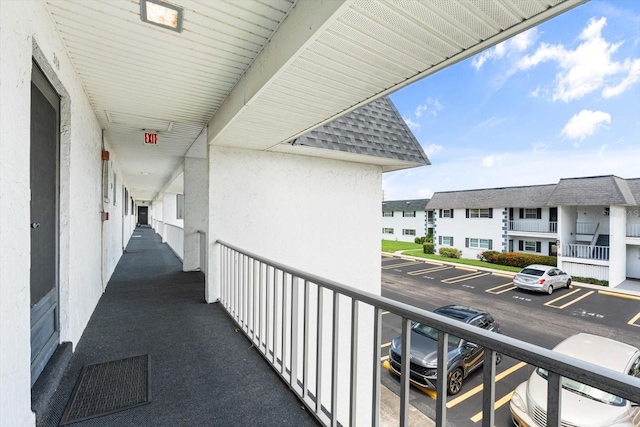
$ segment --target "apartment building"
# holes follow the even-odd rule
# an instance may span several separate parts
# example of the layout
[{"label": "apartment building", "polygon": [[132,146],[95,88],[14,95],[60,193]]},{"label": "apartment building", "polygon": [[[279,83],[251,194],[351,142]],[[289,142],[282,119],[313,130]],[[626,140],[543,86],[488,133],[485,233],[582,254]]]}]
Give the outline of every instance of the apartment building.
[{"label": "apartment building", "polygon": [[558,266],[574,276],[587,277],[608,281],[610,286],[615,287],[627,278],[640,279],[640,178],[624,179],[613,175],[561,179],[557,184],[484,189],[435,193],[427,205],[427,210],[434,213],[434,240],[437,250],[441,247],[454,247],[461,250],[463,258],[476,258],[482,251],[491,250],[506,252],[514,251],[558,257]]},{"label": "apartment building", "polygon": [[432,229],[433,220],[432,215],[428,215],[426,208],[429,199],[417,199],[413,200],[382,201],[382,239],[412,242],[418,237],[426,236]]}]

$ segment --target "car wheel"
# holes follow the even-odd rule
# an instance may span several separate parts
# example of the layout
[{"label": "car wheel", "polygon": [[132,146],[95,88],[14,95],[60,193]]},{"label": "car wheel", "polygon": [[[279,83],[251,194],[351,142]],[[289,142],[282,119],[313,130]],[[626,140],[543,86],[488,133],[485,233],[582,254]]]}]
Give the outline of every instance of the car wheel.
[{"label": "car wheel", "polygon": [[550,296],[553,292],[553,286],[551,285],[550,284],[547,290],[547,292]]},{"label": "car wheel", "polygon": [[571,279],[568,279],[566,283],[566,287],[569,288],[570,288],[571,284]]},{"label": "car wheel", "polygon": [[447,390],[449,395],[454,395],[460,392],[462,386],[463,380],[463,373],[462,369],[458,368],[449,374],[448,379],[447,386]]}]

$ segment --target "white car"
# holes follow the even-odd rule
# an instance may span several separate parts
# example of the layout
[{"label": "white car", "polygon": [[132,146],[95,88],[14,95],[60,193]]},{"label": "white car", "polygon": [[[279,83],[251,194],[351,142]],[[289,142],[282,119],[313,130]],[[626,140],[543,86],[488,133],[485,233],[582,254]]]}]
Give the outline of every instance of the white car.
[{"label": "white car", "polygon": [[[561,395],[561,427],[631,427],[638,426],[640,422],[640,405],[630,401],[570,379],[563,377]],[[630,345],[604,337],[584,333],[580,333],[567,338],[555,347],[554,351],[639,378],[640,386],[640,350]],[[547,386],[547,371],[537,367],[529,379],[516,388],[511,398],[510,409],[514,425],[518,427],[546,427]]]},{"label": "white car", "polygon": [[514,285],[521,289],[543,292],[552,294],[553,290],[562,287],[569,287],[571,284],[571,276],[556,267],[545,265],[534,264],[524,268],[514,276],[513,281]]}]

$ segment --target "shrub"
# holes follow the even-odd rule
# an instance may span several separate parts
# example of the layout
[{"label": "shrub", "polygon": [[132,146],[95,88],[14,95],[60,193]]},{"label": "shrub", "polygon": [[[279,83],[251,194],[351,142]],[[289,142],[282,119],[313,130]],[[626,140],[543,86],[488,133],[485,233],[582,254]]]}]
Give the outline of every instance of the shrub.
[{"label": "shrub", "polygon": [[439,249],[439,255],[450,258],[460,258],[462,253],[461,251],[455,248],[452,248],[444,247]]},{"label": "shrub", "polygon": [[609,286],[609,282],[605,280],[600,280],[592,278],[586,278],[582,277],[572,276],[572,280],[576,282],[585,283],[607,287]]},{"label": "shrub", "polygon": [[478,259],[495,264],[522,268],[532,264],[540,264],[553,266],[557,266],[557,257],[532,254],[517,252],[510,252],[504,253],[493,251],[485,251],[478,255]]},{"label": "shrub", "polygon": [[435,253],[434,244],[432,243],[424,243],[423,246],[423,252],[426,254],[433,254]]}]

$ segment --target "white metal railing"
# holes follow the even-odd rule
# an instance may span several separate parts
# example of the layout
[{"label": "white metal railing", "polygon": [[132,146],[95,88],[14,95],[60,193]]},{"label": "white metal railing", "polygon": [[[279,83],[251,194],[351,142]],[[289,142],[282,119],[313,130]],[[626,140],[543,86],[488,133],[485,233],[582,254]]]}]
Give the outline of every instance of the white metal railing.
[{"label": "white metal railing", "polygon": [[610,247],[606,246],[585,245],[579,244],[564,244],[563,249],[562,256],[567,257],[601,260],[609,260]]},{"label": "white metal railing", "polygon": [[166,236],[165,241],[172,249],[182,261],[184,257],[184,230],[182,227],[171,224],[165,223]]},{"label": "white metal railing", "polygon": [[626,237],[640,237],[640,224],[629,224],[627,225],[626,226]]},{"label": "white metal railing", "polygon": [[509,221],[509,231],[535,232],[544,233],[557,233],[557,222],[531,221]]},{"label": "white metal railing", "polygon": [[163,221],[158,220],[154,220],[155,222],[154,229],[157,234],[161,237],[164,237],[164,225]]},{"label": "white metal railing", "polygon": [[595,232],[597,228],[599,223],[585,222],[577,222],[576,225],[576,234],[582,234],[593,235]]},{"label": "white metal railing", "polygon": [[[483,381],[482,427],[493,427],[495,423],[494,404],[497,353],[509,356],[549,371],[547,409],[547,426],[554,427],[560,426],[560,378],[566,377],[633,401],[640,395],[640,381],[632,377],[534,345],[459,322],[437,314],[340,284],[281,264],[240,249],[224,242],[217,241],[220,251],[221,304],[256,348],[311,412],[325,425],[337,426],[338,373],[343,364],[348,364],[349,377],[348,386],[349,405],[348,418],[339,420],[342,425],[355,426],[361,424],[356,418],[356,404],[363,399],[371,402],[371,426],[379,427],[381,358],[381,328],[383,310],[402,317],[402,354],[409,354],[411,321],[416,321],[439,330],[436,399],[436,426],[446,426],[446,344],[450,334],[485,347]],[[368,324],[373,325],[373,336],[365,351],[374,354],[371,360],[359,360],[359,313],[372,313]],[[409,375],[401,375],[400,426],[408,426],[409,392]],[[357,396],[357,369],[372,369],[371,395]],[[348,358],[339,358],[339,330],[350,331],[350,350]],[[401,372],[410,372],[409,357],[403,357]],[[349,301],[350,311],[340,310],[340,304]],[[325,356],[327,352],[331,355],[329,362]],[[328,390],[328,398],[322,393]],[[322,331],[327,326],[331,331]]]}]

